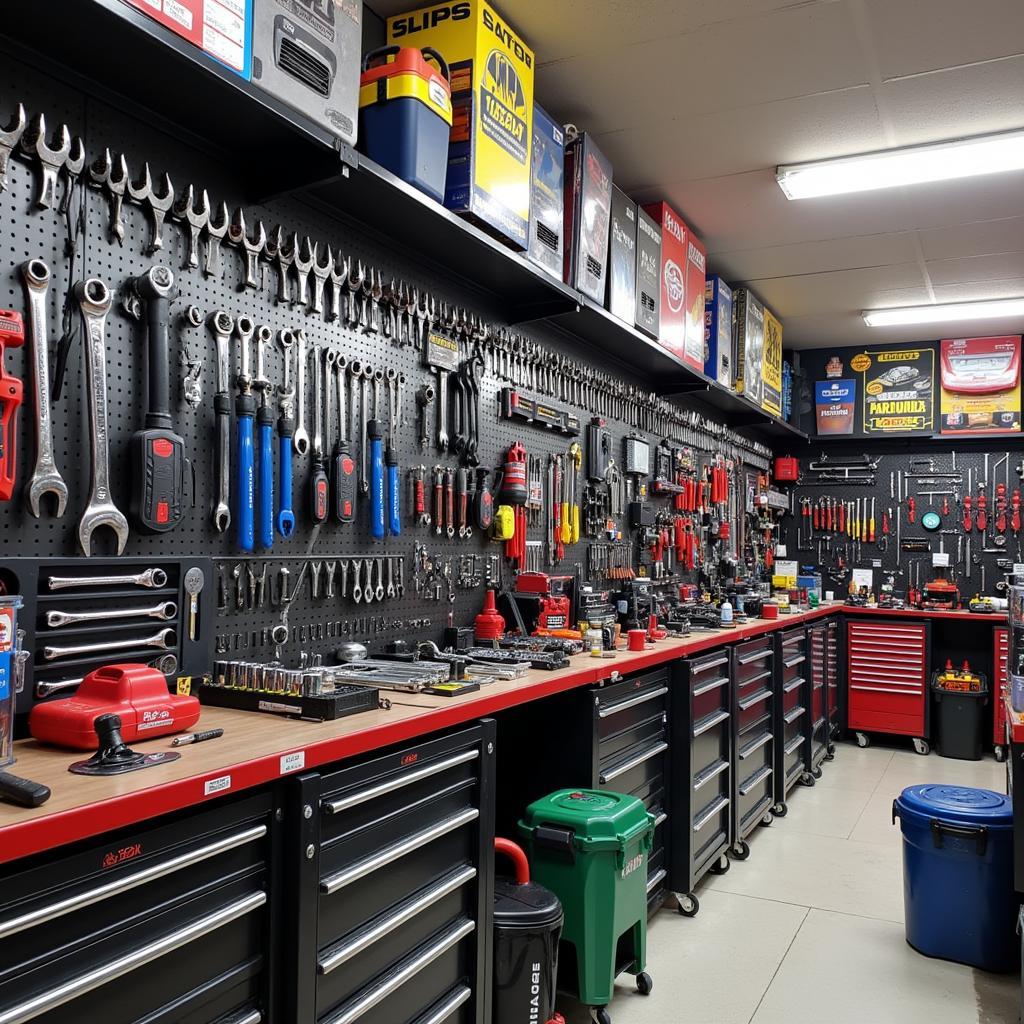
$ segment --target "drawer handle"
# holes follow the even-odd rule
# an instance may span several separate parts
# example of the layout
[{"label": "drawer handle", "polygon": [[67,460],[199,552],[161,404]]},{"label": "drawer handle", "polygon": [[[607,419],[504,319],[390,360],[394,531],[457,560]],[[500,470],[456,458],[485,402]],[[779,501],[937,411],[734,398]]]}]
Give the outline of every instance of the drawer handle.
[{"label": "drawer handle", "polygon": [[806,708],[802,706],[797,706],[786,713],[783,717],[786,724],[791,724],[805,714]]},{"label": "drawer handle", "polygon": [[661,811],[655,818],[654,823],[655,829],[661,825],[668,819],[668,815],[666,811]]},{"label": "drawer handle", "polygon": [[451,768],[478,758],[481,754],[476,747],[440,761],[430,764],[349,795],[322,802],[321,806],[324,811],[335,814],[445,771]]},{"label": "drawer handle", "polygon": [[380,983],[375,982],[363,989],[361,993],[341,1007],[336,1013],[324,1018],[323,1024],[352,1024],[385,999],[469,934],[476,928],[473,920],[465,919],[448,928],[438,940],[406,961],[396,970],[388,975]]},{"label": "drawer handle", "polygon": [[690,670],[691,676],[705,671],[712,668],[727,664],[729,660],[728,654],[714,658],[699,662],[691,662]]},{"label": "drawer handle", "polygon": [[738,706],[741,711],[745,711],[758,704],[763,702],[772,696],[771,689],[763,688],[744,700],[738,701]]},{"label": "drawer handle", "polygon": [[765,766],[747,780],[744,785],[739,786],[739,794],[745,796],[750,792],[760,783],[773,774],[772,767]]},{"label": "drawer handle", "polygon": [[603,719],[612,716],[622,711],[649,701],[669,693],[668,686],[663,686],[654,690],[636,695],[628,699],[601,708],[598,713],[598,718]]},{"label": "drawer handle", "polygon": [[696,792],[709,782],[728,769],[729,765],[727,761],[720,760],[708,769],[694,777],[693,784],[693,791]]},{"label": "drawer handle", "polygon": [[633,757],[617,766],[610,771],[599,774],[599,784],[607,784],[630,770],[662,753],[668,749],[668,742],[660,741],[650,748]]},{"label": "drawer handle", "polygon": [[664,868],[659,868],[647,881],[646,891],[648,895],[664,880],[667,875],[667,870]]},{"label": "drawer handle", "polygon": [[770,668],[738,681],[738,685],[741,687],[748,686],[752,684],[771,677],[773,673],[772,669]]},{"label": "drawer handle", "polygon": [[699,687],[695,688],[692,692],[695,697],[703,695],[714,690],[719,689],[728,684],[730,680],[728,676],[722,676],[711,680]]},{"label": "drawer handle", "polygon": [[422,912],[476,877],[478,872],[471,866],[465,866],[445,876],[432,887],[402,902],[395,911],[352,939],[334,947],[318,960],[318,974],[326,975],[400,926],[406,924]]},{"label": "drawer handle", "polygon": [[756,652],[743,656],[737,657],[737,663],[742,666],[748,664],[770,657],[772,652],[769,648],[764,648]]},{"label": "drawer handle", "polygon": [[795,657],[783,660],[783,664],[785,668],[791,668],[806,661],[806,654],[800,654]]},{"label": "drawer handle", "polygon": [[251,1010],[238,1017],[224,1018],[218,1024],[261,1024],[263,1019],[262,1014],[259,1010]]},{"label": "drawer handle", "polygon": [[40,925],[98,902],[110,898],[199,863],[212,857],[263,838],[267,833],[267,827],[261,824],[218,840],[205,846],[166,860],[79,894],[74,895],[0,923],[0,939],[8,937],[26,929]]},{"label": "drawer handle", "polygon": [[468,808],[381,850],[373,856],[363,859],[321,880],[319,888],[322,894],[331,894],[443,836],[479,818],[478,808]]},{"label": "drawer handle", "polygon": [[730,713],[724,710],[720,710],[707,716],[695,723],[693,731],[693,737],[696,738],[703,734],[730,717]]},{"label": "drawer handle", "polygon": [[752,754],[763,747],[774,738],[772,732],[767,732],[747,746],[741,749],[738,753],[740,760],[744,760]]},{"label": "drawer handle", "polygon": [[161,938],[126,953],[117,959],[101,964],[84,974],[69,980],[13,1007],[0,1011],[0,1024],[23,1024],[83,995],[202,937],[266,904],[268,896],[263,891],[252,893]]},{"label": "drawer handle", "polygon": [[461,984],[446,997],[444,1002],[433,1011],[428,1011],[428,1015],[418,1018],[413,1024],[445,1024],[454,1012],[471,998],[472,990],[468,987]]},{"label": "drawer handle", "polygon": [[804,742],[804,736],[797,736],[785,746],[784,751],[785,755],[790,755],[800,747]]},{"label": "drawer handle", "polygon": [[901,689],[890,687],[874,686],[870,686],[854,684],[850,688],[857,691],[880,692],[909,696],[915,696],[923,694],[923,689],[913,689],[909,688]]},{"label": "drawer handle", "polygon": [[697,832],[715,816],[728,806],[730,802],[728,798],[720,795],[714,803],[698,818],[694,819],[692,828],[693,832]]},{"label": "drawer handle", "polygon": [[783,686],[783,690],[785,693],[789,693],[798,688],[806,682],[806,678],[801,676],[796,678],[789,683]]}]

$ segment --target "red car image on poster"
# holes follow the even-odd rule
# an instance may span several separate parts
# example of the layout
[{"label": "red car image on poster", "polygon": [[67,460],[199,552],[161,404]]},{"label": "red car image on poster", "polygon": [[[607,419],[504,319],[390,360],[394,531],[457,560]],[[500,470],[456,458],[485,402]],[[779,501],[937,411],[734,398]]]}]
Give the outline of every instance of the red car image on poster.
[{"label": "red car image on poster", "polygon": [[947,435],[980,435],[1019,432],[1021,428],[1021,397],[1020,382],[1021,336],[1003,336],[987,338],[945,339],[940,342],[940,374],[941,392],[940,413],[941,433]]}]

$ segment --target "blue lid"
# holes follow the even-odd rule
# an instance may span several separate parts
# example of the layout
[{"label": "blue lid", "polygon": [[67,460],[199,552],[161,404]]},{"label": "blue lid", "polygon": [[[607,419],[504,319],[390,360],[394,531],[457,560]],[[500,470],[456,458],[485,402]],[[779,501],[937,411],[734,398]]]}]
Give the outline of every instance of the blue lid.
[{"label": "blue lid", "polygon": [[1011,797],[985,789],[933,783],[913,786],[904,789],[897,801],[900,813],[907,812],[910,816],[919,815],[927,819],[938,818],[948,822],[977,825],[1011,826],[1013,815]]}]

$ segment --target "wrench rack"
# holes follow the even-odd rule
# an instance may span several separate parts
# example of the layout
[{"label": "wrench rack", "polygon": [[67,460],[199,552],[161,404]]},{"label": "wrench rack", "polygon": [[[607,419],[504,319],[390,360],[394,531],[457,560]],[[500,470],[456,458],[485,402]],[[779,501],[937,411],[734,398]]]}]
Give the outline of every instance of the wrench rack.
[{"label": "wrench rack", "polygon": [[[472,539],[453,538],[412,522],[405,475],[411,466],[456,466],[453,454],[420,449],[415,394],[422,384],[437,385],[437,375],[423,365],[420,351],[276,302],[277,271],[261,261],[262,289],[244,289],[245,253],[222,240],[220,273],[204,277],[205,237],[197,268],[188,269],[189,225],[169,218],[163,227],[163,249],[151,257],[151,211],[124,198],[124,243],[111,238],[108,193],[85,188],[86,232],[73,281],[99,276],[116,296],[106,324],[110,464],[116,506],[128,514],[130,436],[142,427],[145,407],[145,329],[121,305],[127,283],[159,262],[172,270],[179,293],[169,328],[173,428],[183,436],[195,478],[182,524],[164,535],[142,534],[133,521],[126,551],[129,561],[159,564],[182,559],[212,559],[203,597],[208,608],[216,609],[217,574],[249,560],[237,548],[234,523],[223,535],[214,530],[211,517],[215,490],[214,337],[205,324],[190,327],[183,314],[193,304],[206,318],[219,309],[277,332],[303,328],[310,348],[319,344],[348,359],[406,375],[401,417],[393,441],[399,462],[402,509],[402,535],[375,542],[369,532],[368,501],[360,495],[353,524],[330,521],[314,533],[309,512],[309,456],[295,456],[293,496],[298,527],[288,541],[275,535],[272,549],[252,556],[272,573],[282,563],[297,571],[304,555],[321,562],[384,555],[405,559],[405,594],[366,607],[341,600],[328,608],[303,587],[289,608],[289,631],[282,653],[285,665],[297,666],[300,653],[331,655],[340,638],[353,638],[355,618],[375,648],[393,639],[437,639],[448,620],[469,622],[482,604],[482,586],[443,588],[440,601],[413,588],[413,556],[418,543],[457,573],[460,555],[488,556],[501,550],[474,531]],[[64,123],[85,141],[87,167],[108,148],[115,162],[124,153],[131,181],[138,181],[146,165],[157,191],[168,174],[179,198],[192,186],[196,207],[205,188],[213,210],[242,208],[250,238],[258,220],[332,249],[436,300],[463,309],[500,329],[508,306],[500,296],[475,290],[443,269],[343,219],[314,200],[283,196],[255,205],[250,201],[248,170],[162,123],[117,108],[7,53],[0,91],[6,108],[22,101],[30,115],[44,111],[51,134]],[[89,470],[87,411],[82,388],[83,350],[80,342],[72,348],[62,395],[52,406],[56,461],[69,489],[67,512],[58,520],[46,504],[39,520],[28,514],[22,492],[34,456],[30,345],[7,354],[8,369],[28,382],[20,418],[18,486],[13,501],[0,507],[0,549],[33,559],[78,560],[76,526],[87,499]],[[55,209],[39,210],[32,205],[38,186],[38,166],[15,154],[8,166],[8,190],[0,192],[7,270],[0,278],[0,305],[25,310],[26,298],[19,267],[26,259],[43,258],[52,270],[47,303],[51,351],[61,333],[61,311],[70,276],[62,221]],[[499,417],[499,389],[511,384],[528,398],[545,397],[527,349],[520,357],[486,369],[480,379],[480,465],[495,470],[516,440],[546,464],[549,455],[566,453],[570,439]],[[181,652],[181,672],[209,669],[216,639],[222,651],[251,660],[270,659],[275,647],[267,639],[281,622],[281,609],[265,604],[203,615],[203,653]],[[649,396],[649,386],[626,366],[585,348],[554,325],[539,321],[514,328],[526,341],[577,365],[597,365]],[[628,403],[619,403],[605,418],[618,464],[625,434],[638,433]],[[552,398],[588,423],[599,393],[559,387]],[[203,397],[196,409],[185,404],[181,361],[202,362],[197,375]],[[114,549],[110,531],[98,530],[93,539],[94,559],[80,562],[83,572],[98,568]],[[568,547],[558,573],[587,572],[587,540]],[[282,353],[275,342],[267,354],[266,374],[276,386],[283,381]],[[675,438],[705,451],[720,450],[719,439],[696,432],[690,435]],[[231,400],[234,407],[239,350],[231,343]],[[232,497],[237,493],[235,415],[232,411]],[[307,373],[306,428],[311,429],[312,381]],[[654,447],[661,438],[653,422],[640,432]],[[18,585],[35,606],[38,594],[31,579]],[[436,436],[436,404],[428,409],[429,435]],[[544,523],[530,528],[530,541],[543,540]],[[767,448],[756,453],[745,443],[750,459],[767,462]],[[330,452],[337,436],[337,425],[327,431],[325,446]],[[275,488],[278,483],[275,395]],[[78,328],[78,306],[72,306],[71,324]],[[348,397],[358,406],[358,387]]]}]

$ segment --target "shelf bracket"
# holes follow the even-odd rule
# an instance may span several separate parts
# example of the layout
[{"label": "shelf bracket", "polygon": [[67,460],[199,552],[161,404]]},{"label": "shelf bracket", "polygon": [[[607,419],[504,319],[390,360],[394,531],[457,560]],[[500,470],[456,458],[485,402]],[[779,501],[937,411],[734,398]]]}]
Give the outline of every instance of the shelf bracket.
[{"label": "shelf bracket", "polygon": [[699,392],[706,392],[710,390],[709,385],[703,382],[694,380],[682,380],[660,384],[655,384],[653,390],[660,397],[668,399],[689,395]]},{"label": "shelf bracket", "polygon": [[569,297],[553,296],[549,298],[518,303],[511,308],[508,319],[509,326],[520,326],[550,319],[558,316],[579,312],[579,305]]}]

